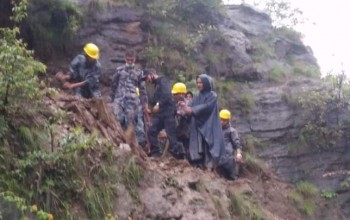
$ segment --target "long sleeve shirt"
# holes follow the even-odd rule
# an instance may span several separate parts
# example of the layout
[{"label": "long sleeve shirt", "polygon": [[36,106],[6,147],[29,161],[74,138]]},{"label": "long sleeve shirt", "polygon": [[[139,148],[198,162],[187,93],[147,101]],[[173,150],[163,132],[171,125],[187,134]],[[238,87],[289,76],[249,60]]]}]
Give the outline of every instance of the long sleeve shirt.
[{"label": "long sleeve shirt", "polygon": [[155,81],[155,86],[154,101],[158,103],[159,105],[159,114],[164,115],[174,115],[176,110],[176,107],[175,102],[171,93],[171,88],[168,80],[163,76],[159,76]]},{"label": "long sleeve shirt", "polygon": [[234,151],[234,150],[241,149],[241,144],[239,136],[237,130],[234,128],[229,124],[228,124],[224,126],[223,125],[224,140],[225,144],[226,152],[231,153],[235,152]]},{"label": "long sleeve shirt", "polygon": [[[148,103],[148,100],[145,86],[145,82],[141,80],[142,75],[142,71],[140,69],[133,67],[128,67],[125,65],[122,66],[117,68],[112,81],[111,92],[110,96],[112,103],[114,99],[122,99],[124,98],[139,99],[139,97],[141,102],[143,106],[144,105]],[[135,88],[139,88],[140,93],[140,97],[138,95]]]},{"label": "long sleeve shirt", "polygon": [[83,88],[88,90],[92,93],[93,93],[98,90],[99,90],[99,79],[101,75],[101,66],[98,60],[92,63],[89,63],[87,59],[84,55],[77,55],[71,62],[69,70],[70,71],[71,81],[74,83],[82,82],[85,81],[86,83]]}]

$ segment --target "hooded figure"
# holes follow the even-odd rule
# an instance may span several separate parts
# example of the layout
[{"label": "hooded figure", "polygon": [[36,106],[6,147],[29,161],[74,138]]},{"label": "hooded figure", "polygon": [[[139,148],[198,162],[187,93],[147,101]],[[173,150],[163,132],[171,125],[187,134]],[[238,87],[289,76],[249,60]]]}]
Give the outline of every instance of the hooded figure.
[{"label": "hooded figure", "polygon": [[201,166],[205,166],[207,168],[212,168],[219,163],[225,152],[224,138],[219,117],[219,114],[217,102],[217,94],[212,89],[212,81],[211,77],[205,74],[202,74],[197,77],[197,86],[200,91],[198,95],[193,98],[191,106],[191,115],[192,115],[190,127],[191,134],[190,132],[189,152],[191,160]]}]

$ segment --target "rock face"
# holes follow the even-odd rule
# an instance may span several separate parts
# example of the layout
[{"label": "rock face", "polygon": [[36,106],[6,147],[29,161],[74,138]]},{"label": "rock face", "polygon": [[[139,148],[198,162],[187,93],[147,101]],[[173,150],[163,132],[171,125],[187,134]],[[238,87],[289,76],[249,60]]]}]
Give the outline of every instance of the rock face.
[{"label": "rock face", "polygon": [[109,10],[104,10],[99,13],[92,13],[91,17],[87,19],[84,26],[82,28],[81,27],[79,45],[81,49],[86,42],[93,42],[97,44],[101,52],[100,63],[101,61],[103,75],[101,81],[107,85],[110,85],[111,78],[117,66],[124,63],[124,55],[125,51],[130,50],[140,51],[145,45],[147,38],[147,33],[142,30],[142,24],[145,20],[143,9],[139,9],[124,7],[114,7]]},{"label": "rock face", "polygon": [[[220,54],[223,48],[227,51],[227,59],[207,66],[207,70],[225,79],[232,79],[243,82],[255,82],[243,88],[238,94],[248,92],[253,95],[255,104],[250,110],[248,115],[239,114],[235,107],[230,110],[238,113],[238,119],[234,123],[243,136],[251,134],[263,141],[268,141],[267,146],[261,149],[257,149],[257,153],[267,161],[279,177],[285,180],[294,182],[305,181],[311,182],[323,189],[329,188],[338,192],[340,203],[346,216],[350,216],[350,195],[349,190],[342,190],[340,185],[349,179],[350,151],[348,147],[341,146],[328,151],[289,155],[289,144],[297,138],[298,132],[305,123],[305,119],[301,111],[297,109],[287,100],[287,96],[294,96],[300,92],[315,89],[324,89],[317,80],[304,79],[296,81],[288,81],[283,84],[274,84],[267,81],[270,72],[277,65],[281,66],[284,71],[294,71],[289,61],[305,63],[311,67],[319,68],[310,48],[304,46],[300,39],[286,38],[279,36],[270,37],[274,31],[270,19],[266,14],[257,11],[246,5],[230,6],[227,12],[228,18],[218,27],[228,44],[222,45],[214,41],[203,41],[201,47],[211,47],[214,52]],[[147,26],[147,20],[142,9],[132,9],[125,7],[117,7],[91,16],[86,22],[80,33],[79,48],[91,41],[96,43],[101,49],[101,59],[104,75],[102,82],[109,86],[111,76],[116,66],[123,63],[123,54],[128,48],[140,51],[144,47],[149,39],[148,32],[141,27]],[[197,216],[203,216],[207,219],[215,219],[219,218],[217,213],[213,213],[210,204],[205,206],[207,210],[202,210],[203,198],[195,198],[194,193],[192,198],[180,198],[184,203],[193,201],[191,211],[186,211],[188,207],[170,202],[179,200],[179,194],[175,191],[164,192],[158,193],[156,188],[149,188],[140,193],[149,219],[193,219],[193,207],[198,205]],[[259,54],[267,51],[260,50],[256,43],[257,38],[261,42],[267,41],[272,44],[275,54]],[[170,210],[167,215],[158,210],[154,203],[146,202],[152,200],[156,201],[161,210]],[[256,55],[262,55],[264,61],[256,65]],[[239,106],[238,97],[233,96],[231,102]],[[332,219],[325,213],[321,218],[326,219]],[[185,216],[181,216],[177,210],[182,210]],[[152,195],[163,195],[157,198]]]},{"label": "rock face", "polygon": [[[223,63],[209,64],[206,68],[209,72],[214,73],[218,76],[241,81],[252,81],[256,83],[241,92],[249,91],[255,99],[255,105],[248,116],[239,115],[235,124],[242,135],[251,134],[263,141],[268,141],[269,145],[261,149],[257,149],[257,153],[267,161],[279,177],[285,180],[294,182],[307,181],[312,183],[323,189],[328,188],[335,190],[340,189],[340,184],[349,177],[350,153],[348,148],[342,147],[323,152],[315,152],[291,156],[287,145],[298,137],[298,132],[305,123],[302,112],[286,101],[286,96],[296,96],[299,92],[314,89],[324,89],[317,80],[304,79],[279,85],[266,82],[269,73],[274,66],[282,65],[286,71],[292,67],[285,61],[292,57],[294,61],[300,61],[314,67],[319,68],[310,48],[304,46],[300,39],[275,37],[271,40],[276,56],[266,59],[258,69],[254,64],[254,59],[252,55],[256,52],[258,46],[254,43],[254,39],[266,39],[274,31],[269,16],[246,5],[238,6],[229,6],[227,12],[228,17],[222,23],[219,28],[228,44],[222,45],[218,42],[207,40],[201,44],[202,49],[209,46],[216,53],[220,54],[222,50],[229,51],[227,60]],[[104,75],[104,82],[107,86],[116,66],[123,63],[123,53],[129,48],[139,51],[146,46],[149,37],[147,31],[142,29],[148,25],[144,13],[141,9],[132,9],[125,7],[119,7],[101,13],[97,13],[86,22],[80,33],[81,38],[80,47],[85,43],[91,41],[96,43],[102,51],[101,58]],[[350,215],[349,203],[350,195],[347,191],[339,196],[345,214]],[[154,198],[166,209],[171,209],[172,205],[162,201],[167,198]],[[141,193],[143,197],[156,194],[151,188]],[[149,217],[156,218],[163,214],[152,211]],[[147,210],[154,210],[153,204],[145,204]],[[168,218],[180,218],[175,212]],[[237,103],[237,97],[232,99],[232,103]],[[172,196],[171,191],[167,195]]]},{"label": "rock face", "polygon": [[[347,145],[346,136],[344,143],[340,143],[340,145],[327,150],[320,150],[316,147],[307,152],[301,152],[291,153],[293,144],[298,138],[301,130],[307,120],[302,110],[296,108],[285,99],[286,95],[297,94],[303,91],[320,90],[328,88],[321,86],[320,82],[308,79],[297,82],[293,82],[280,85],[255,85],[249,88],[249,92],[253,93],[255,98],[255,105],[251,110],[248,116],[238,116],[234,123],[243,137],[248,134],[253,136],[266,143],[264,146],[256,149],[257,154],[266,161],[278,176],[284,180],[296,183],[303,181],[309,182],[316,185],[320,189],[336,192],[339,203],[345,215],[347,217],[350,213],[349,205],[350,193],[348,189],[350,170],[350,151]],[[337,113],[341,121],[345,119],[344,115],[350,116],[349,110],[345,109],[341,112],[332,112],[327,117],[327,121],[331,124],[335,125],[334,117]],[[349,129],[345,127],[342,132],[347,133]]]}]

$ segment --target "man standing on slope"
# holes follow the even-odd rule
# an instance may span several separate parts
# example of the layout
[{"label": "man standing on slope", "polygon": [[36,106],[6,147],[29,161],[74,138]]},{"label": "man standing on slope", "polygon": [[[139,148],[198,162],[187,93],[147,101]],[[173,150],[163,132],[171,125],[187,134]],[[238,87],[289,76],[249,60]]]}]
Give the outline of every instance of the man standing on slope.
[{"label": "man standing on slope", "polygon": [[76,56],[71,62],[69,72],[65,74],[62,72],[58,72],[55,77],[63,82],[63,87],[69,89],[74,89],[75,93],[85,98],[94,98],[102,96],[99,89],[99,80],[101,73],[101,66],[98,60],[99,56],[99,49],[94,43],[89,43],[84,46],[84,55],[81,54]]},{"label": "man standing on slope", "polygon": [[[145,87],[145,84],[142,80],[142,71],[135,66],[136,57],[135,52],[131,51],[127,51],[125,54],[125,64],[117,68],[114,76],[112,82],[111,94],[110,97],[112,105],[112,110],[115,116],[118,120],[124,130],[131,124],[135,126],[137,119],[137,115],[140,103],[140,101],[144,109],[144,110],[148,110],[148,100]],[[140,97],[138,96],[137,91],[138,87],[140,92]]]},{"label": "man standing on slope", "polygon": [[164,76],[160,76],[155,69],[148,69],[144,74],[143,78],[146,82],[151,83],[155,86],[154,100],[156,103],[152,110],[154,114],[152,118],[151,126],[148,131],[149,140],[151,145],[151,151],[149,154],[150,157],[160,157],[161,155],[160,149],[158,141],[158,135],[161,130],[165,128],[166,133],[169,140],[169,153],[173,156],[178,159],[183,159],[184,155],[184,150],[182,145],[177,140],[175,132],[176,125],[175,116],[176,111],[176,107],[171,91],[170,85],[168,81]]}]

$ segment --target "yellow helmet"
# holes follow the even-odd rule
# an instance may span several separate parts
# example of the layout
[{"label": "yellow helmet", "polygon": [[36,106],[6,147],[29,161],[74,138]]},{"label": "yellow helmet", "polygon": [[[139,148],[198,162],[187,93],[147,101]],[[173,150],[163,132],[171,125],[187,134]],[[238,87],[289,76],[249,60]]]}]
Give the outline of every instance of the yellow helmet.
[{"label": "yellow helmet", "polygon": [[87,55],[93,59],[98,59],[99,57],[99,49],[96,45],[92,43],[89,43],[85,45],[84,50]]},{"label": "yellow helmet", "polygon": [[186,85],[183,83],[175,83],[173,86],[172,90],[172,94],[177,94],[181,93],[185,94],[187,92]]},{"label": "yellow helmet", "polygon": [[231,118],[231,114],[229,110],[226,109],[222,109],[219,114],[219,116],[222,120],[223,119],[229,120]]}]

